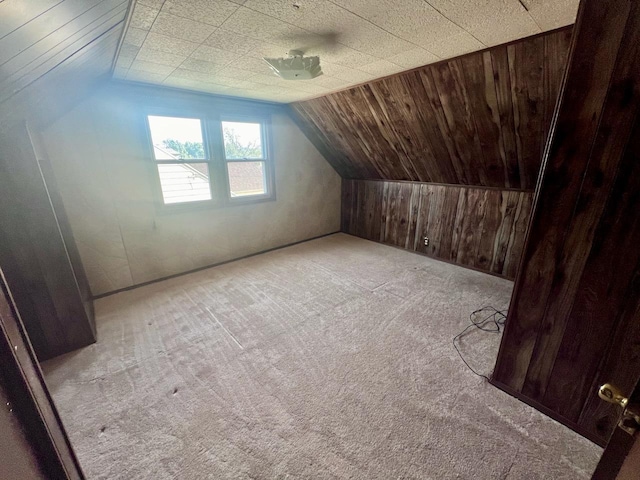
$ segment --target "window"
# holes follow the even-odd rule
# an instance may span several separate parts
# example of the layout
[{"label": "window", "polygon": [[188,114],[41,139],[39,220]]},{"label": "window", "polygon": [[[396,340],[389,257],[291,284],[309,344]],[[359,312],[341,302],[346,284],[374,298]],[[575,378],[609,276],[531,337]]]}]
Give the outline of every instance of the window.
[{"label": "window", "polygon": [[266,176],[265,167],[266,158],[263,137],[263,129],[261,123],[222,121],[223,144],[229,185],[229,192],[231,197],[241,197],[267,194]]},{"label": "window", "polygon": [[153,153],[157,166],[164,204],[170,204],[211,200],[212,196],[208,160],[203,139],[202,123],[200,119],[153,116],[149,116],[148,121],[153,149]]},{"label": "window", "polygon": [[162,205],[190,204],[230,204],[274,198],[272,184],[272,168],[270,162],[267,134],[268,124],[266,119],[244,119],[194,118],[171,116],[148,115],[147,120],[154,161],[158,172],[159,195]]}]

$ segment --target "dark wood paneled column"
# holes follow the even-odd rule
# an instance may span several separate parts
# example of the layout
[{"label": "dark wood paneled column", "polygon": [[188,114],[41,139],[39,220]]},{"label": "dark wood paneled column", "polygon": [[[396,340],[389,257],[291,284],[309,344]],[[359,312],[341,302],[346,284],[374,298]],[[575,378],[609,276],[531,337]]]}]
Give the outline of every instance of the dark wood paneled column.
[{"label": "dark wood paneled column", "polygon": [[[22,125],[0,135],[0,266],[4,271],[39,359],[44,360],[95,342],[95,327],[91,313],[91,302],[82,296],[88,292],[82,267],[77,261],[74,266],[70,255],[76,251],[69,229],[59,224],[66,218],[56,214],[26,127]],[[63,230],[67,232],[67,239],[63,235]]]},{"label": "dark wood paneled column", "polygon": [[546,151],[525,249],[493,378],[495,384],[516,395],[598,442],[606,443],[617,418],[615,408],[597,398],[596,389],[600,383],[612,382],[628,395],[640,376],[640,64],[640,2],[627,0],[583,0],[578,14],[568,67]]}]

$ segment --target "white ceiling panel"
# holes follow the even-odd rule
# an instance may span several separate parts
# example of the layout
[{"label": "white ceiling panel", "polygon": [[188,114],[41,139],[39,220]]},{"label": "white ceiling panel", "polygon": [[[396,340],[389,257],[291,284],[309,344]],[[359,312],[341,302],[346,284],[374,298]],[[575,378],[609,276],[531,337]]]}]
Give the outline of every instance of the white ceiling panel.
[{"label": "white ceiling panel", "polygon": [[139,28],[130,27],[126,32],[124,42],[137,47],[141,47],[146,38],[148,34],[148,30],[139,29]]},{"label": "white ceiling panel", "polygon": [[380,77],[391,74],[399,72],[405,70],[405,68],[386,60],[379,60],[377,61],[360,67],[361,70],[372,75],[376,77]]},{"label": "white ceiling panel", "polygon": [[[313,97],[409,69],[570,24],[575,18],[579,0],[165,0],[137,0],[113,73],[114,78],[279,102],[289,102]],[[281,80],[261,58],[285,56],[289,49],[301,49],[308,55],[320,55],[324,74],[315,79],[296,82]]]},{"label": "white ceiling panel", "polygon": [[165,1],[166,0],[137,0],[137,4],[139,4],[144,5],[156,10],[160,10],[160,9]]},{"label": "white ceiling panel", "polygon": [[161,84],[166,77],[166,75],[164,74],[153,73],[134,69],[129,69],[126,75],[126,79],[132,81],[150,83]]},{"label": "white ceiling panel", "polygon": [[175,69],[173,66],[165,65],[136,59],[130,67],[130,70],[136,70],[140,72],[144,72],[157,74],[166,76],[171,74]]},{"label": "white ceiling panel", "polygon": [[139,2],[135,4],[135,5],[129,26],[129,28],[137,28],[145,30],[149,30],[153,24],[160,10],[153,8],[149,7]]},{"label": "white ceiling panel", "polygon": [[179,67],[182,69],[198,72],[204,73],[210,75],[212,75],[218,72],[226,66],[224,65],[204,60],[198,60],[190,57],[185,60]]},{"label": "white ceiling panel", "polygon": [[152,26],[152,31],[169,36],[198,43],[202,43],[215,31],[216,27],[208,24],[164,12],[164,7],[157,16]]},{"label": "white ceiling panel", "polygon": [[427,64],[440,60],[440,57],[419,47],[405,51],[387,58],[388,61],[404,68],[410,68],[417,67],[425,65],[425,59]]},{"label": "white ceiling panel", "polygon": [[377,1],[363,0],[333,0],[345,9],[367,20],[382,29],[437,56],[431,49],[432,44],[460,35],[464,30],[453,22],[441,14],[428,3],[422,0],[405,0],[399,2],[395,0],[381,0]]},{"label": "white ceiling panel", "polygon": [[355,84],[365,82],[376,78],[371,74],[363,71],[337,64],[332,64],[327,62],[323,62],[322,67],[324,74],[333,77],[346,81],[351,84]]},{"label": "white ceiling panel", "polygon": [[157,64],[168,65],[177,68],[182,62],[186,60],[187,56],[174,54],[152,49],[144,45],[137,54],[135,58],[136,61],[141,60],[153,63],[159,63]]},{"label": "white ceiling panel", "polygon": [[[245,4],[246,8],[255,10],[289,24],[303,28],[307,32],[317,33],[318,38],[313,38],[307,33],[298,38],[294,36],[288,40],[294,43],[293,48],[303,48],[311,46],[316,42],[321,43],[332,43],[349,47],[360,52],[382,57],[399,53],[407,49],[411,49],[414,45],[390,33],[367,20],[327,0],[301,1],[296,3],[299,7],[293,9],[291,0],[248,0]],[[294,45],[300,43],[299,47]]]},{"label": "white ceiling panel", "polygon": [[261,58],[249,55],[239,57],[233,62],[229,66],[245,71],[255,73],[267,75],[273,75],[273,72],[270,68],[267,63],[262,60]]},{"label": "white ceiling panel", "polygon": [[[304,83],[312,83],[313,85],[317,85],[324,88],[332,90],[344,88],[350,85],[350,82],[349,82],[325,75],[320,76],[312,81],[308,81]],[[299,82],[287,82],[290,83],[301,83]],[[295,85],[292,86],[295,88]]]},{"label": "white ceiling panel", "polygon": [[529,13],[539,27],[543,31],[551,30],[557,28],[573,23],[575,21],[579,0],[569,0],[565,1],[549,0],[523,0],[523,3],[527,6]]},{"label": "white ceiling panel", "polygon": [[207,61],[221,65],[227,65],[233,62],[237,59],[237,54],[206,45],[201,45],[191,54],[191,58],[198,60]]},{"label": "white ceiling panel", "polygon": [[429,0],[429,3],[443,15],[464,29],[480,42],[487,46],[497,45],[514,39],[533,35],[541,31],[534,20],[528,13],[525,7],[517,0]]},{"label": "white ceiling panel", "polygon": [[154,31],[150,31],[145,35],[144,44],[145,48],[185,56],[191,55],[200,45],[199,43],[192,42],[178,38],[157,33]]},{"label": "white ceiling panel", "polygon": [[197,81],[205,83],[213,83],[213,76],[210,74],[186,69],[182,68],[177,68],[170,74],[170,78],[183,78],[188,79],[193,81]]},{"label": "white ceiling panel", "polygon": [[253,51],[257,51],[265,43],[247,36],[239,34],[227,29],[221,28],[210,35],[204,43],[209,46],[215,47],[224,50],[240,54],[246,54]]},{"label": "white ceiling panel", "polygon": [[[282,45],[289,45],[291,39],[302,38],[300,37],[308,38],[310,42],[319,43],[322,39],[316,35],[297,26],[261,12],[244,7],[240,7],[236,11],[224,24],[224,28],[238,33],[243,33],[252,38]],[[267,6],[272,2],[262,2]]]},{"label": "white ceiling panel", "polygon": [[220,26],[232,14],[237,10],[238,5],[229,1],[221,0],[217,1],[203,0],[166,0],[162,7],[162,11],[170,14],[182,17],[214,26]]},{"label": "white ceiling panel", "polygon": [[[250,79],[252,82],[267,86],[276,86],[281,89],[281,79],[275,75],[255,74],[250,77]],[[240,69],[233,69],[242,73],[237,76],[248,73]]]},{"label": "white ceiling panel", "polygon": [[441,40],[434,40],[429,49],[442,59],[452,58],[470,52],[481,50],[487,46],[480,42],[472,35],[466,31],[462,31],[461,33]]}]

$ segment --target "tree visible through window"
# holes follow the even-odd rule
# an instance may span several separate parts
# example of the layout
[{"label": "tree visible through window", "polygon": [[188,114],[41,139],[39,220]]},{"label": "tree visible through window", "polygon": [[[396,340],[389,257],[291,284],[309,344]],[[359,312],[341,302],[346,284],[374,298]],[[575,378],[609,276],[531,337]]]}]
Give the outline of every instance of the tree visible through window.
[{"label": "tree visible through window", "polygon": [[236,130],[228,128],[224,128],[223,132],[225,148],[225,156],[230,159],[255,158],[262,158],[262,150],[259,138],[247,139],[245,144],[242,143],[242,139],[240,137],[241,133]]},{"label": "tree visible through window", "polygon": [[263,159],[262,130],[261,123],[235,122],[222,121],[222,127],[224,142],[225,160]]},{"label": "tree visible through window", "polygon": [[177,153],[180,159],[200,159],[205,157],[203,144],[200,142],[192,142],[188,141],[184,142],[172,138],[163,140],[164,147]]}]

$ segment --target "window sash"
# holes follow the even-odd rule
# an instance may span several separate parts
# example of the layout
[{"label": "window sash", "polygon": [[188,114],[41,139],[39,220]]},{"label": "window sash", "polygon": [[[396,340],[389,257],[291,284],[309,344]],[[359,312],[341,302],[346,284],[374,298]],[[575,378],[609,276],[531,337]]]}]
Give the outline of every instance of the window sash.
[{"label": "window sash", "polygon": [[[174,207],[182,205],[206,204],[215,201],[215,187],[212,181],[212,167],[210,162],[201,161],[189,162],[164,161],[161,163],[157,163],[155,170],[158,176],[158,180],[160,191],[160,197],[164,207]],[[167,194],[171,194],[173,192],[180,192],[180,190],[165,190],[163,183],[163,178],[160,169],[160,165],[186,165],[184,164],[201,165],[207,165],[207,175],[206,182],[208,187],[207,191],[210,198],[205,198],[193,200],[187,200],[171,202],[172,201],[167,202]],[[183,194],[189,190],[182,190]]]},{"label": "window sash", "polygon": [[[261,117],[239,116],[222,116],[219,121],[220,123],[220,134],[222,158],[227,162],[256,162],[260,161],[267,162],[269,161],[269,144],[267,138],[267,119]],[[223,122],[237,123],[258,124],[260,125],[260,137],[262,158],[227,158],[224,136]]]},{"label": "window sash", "polygon": [[[268,163],[268,160],[262,159],[257,159],[253,160],[230,160],[226,161],[227,164],[232,163]],[[198,163],[205,163],[203,162],[195,162]]]},{"label": "window sash", "polygon": [[[206,120],[201,117],[170,114],[159,114],[150,113],[146,115],[146,123],[148,135],[148,140],[151,146],[152,157],[156,163],[166,162],[175,163],[181,162],[192,163],[200,163],[212,161],[212,156],[210,150],[207,132]],[[149,117],[160,117],[190,120],[198,120],[200,123],[200,131],[204,154],[204,158],[194,158],[184,159],[180,158],[172,159],[157,159],[155,155],[155,146],[153,142],[152,129],[149,121]]]},{"label": "window sash", "polygon": [[249,163],[246,161],[226,160],[227,167],[226,169],[227,183],[227,189],[228,187],[227,195],[230,202],[236,202],[253,199],[267,198],[271,196],[271,190],[272,188],[270,184],[269,168],[268,162],[264,160],[255,160],[250,163],[258,163],[262,164],[262,183],[264,192],[260,193],[233,196],[230,174],[228,165],[234,163]]},{"label": "window sash", "polygon": [[175,160],[158,160],[154,162],[156,165],[167,164],[174,164],[193,163],[214,164],[215,162],[216,161],[205,159],[177,159]]}]

